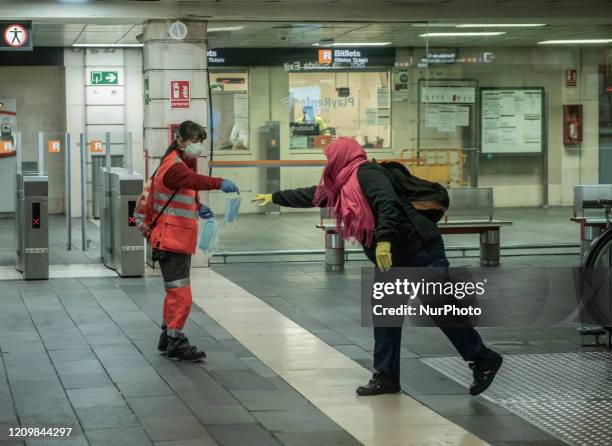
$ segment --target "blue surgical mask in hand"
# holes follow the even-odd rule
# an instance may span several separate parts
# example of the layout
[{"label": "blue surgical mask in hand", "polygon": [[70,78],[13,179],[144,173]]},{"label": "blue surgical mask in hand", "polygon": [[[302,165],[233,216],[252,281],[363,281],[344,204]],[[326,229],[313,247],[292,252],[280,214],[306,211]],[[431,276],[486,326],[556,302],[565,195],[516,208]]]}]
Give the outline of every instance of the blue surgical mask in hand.
[{"label": "blue surgical mask in hand", "polygon": [[241,199],[240,195],[226,199],[226,203],[224,219],[227,224],[232,224],[238,219],[240,203],[241,203]]},{"label": "blue surgical mask in hand", "polygon": [[211,257],[216,250],[217,252],[219,245],[219,237],[217,224],[216,220],[213,216],[212,218],[207,219],[200,222],[200,233],[198,245],[199,249],[201,249],[207,257]]}]

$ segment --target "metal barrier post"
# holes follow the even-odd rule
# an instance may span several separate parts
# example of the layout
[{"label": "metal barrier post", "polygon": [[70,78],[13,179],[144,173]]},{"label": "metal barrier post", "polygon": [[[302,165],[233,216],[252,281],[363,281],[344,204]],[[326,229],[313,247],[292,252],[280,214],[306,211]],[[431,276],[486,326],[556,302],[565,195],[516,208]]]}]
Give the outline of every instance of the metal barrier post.
[{"label": "metal barrier post", "polygon": [[86,222],[88,210],[87,207],[86,176],[87,175],[86,164],[86,153],[85,134],[80,134],[81,177],[81,220],[82,250],[87,252],[87,237]]},{"label": "metal barrier post", "polygon": [[325,265],[326,271],[331,272],[344,271],[345,255],[345,247],[344,240],[340,231],[330,229],[325,231]]},{"label": "metal barrier post", "polygon": [[[325,233],[325,269],[329,272],[336,272],[344,270],[345,256],[345,245],[342,233],[342,229],[335,226],[336,221],[331,208],[321,208],[320,211],[321,225],[324,229]],[[327,225],[325,221],[333,220],[335,225]]]},{"label": "metal barrier post", "polygon": [[499,266],[500,260],[500,233],[499,229],[493,229],[480,233],[480,257],[482,266]]},{"label": "metal barrier post", "polygon": [[71,250],[72,235],[71,228],[71,157],[71,142],[70,133],[66,133],[65,136],[64,146],[65,148],[64,152],[65,164],[65,197],[64,201],[66,221],[66,250]]},{"label": "metal barrier post", "polygon": [[45,173],[44,147],[44,134],[43,132],[39,132],[38,145],[38,158],[37,169],[39,174],[44,175]]}]

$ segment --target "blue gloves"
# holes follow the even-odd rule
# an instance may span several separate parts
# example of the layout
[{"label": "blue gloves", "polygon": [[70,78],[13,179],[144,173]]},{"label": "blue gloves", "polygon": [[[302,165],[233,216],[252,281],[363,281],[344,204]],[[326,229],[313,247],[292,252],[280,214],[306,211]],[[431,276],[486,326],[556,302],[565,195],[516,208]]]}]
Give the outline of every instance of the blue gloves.
[{"label": "blue gloves", "polygon": [[234,192],[239,193],[239,190],[237,186],[231,181],[227,179],[223,179],[223,180],[220,187],[222,191],[226,193],[230,193]]},{"label": "blue gloves", "polygon": [[199,217],[203,219],[207,219],[215,217],[214,216],[214,214],[211,208],[206,205],[201,203],[199,209]]}]

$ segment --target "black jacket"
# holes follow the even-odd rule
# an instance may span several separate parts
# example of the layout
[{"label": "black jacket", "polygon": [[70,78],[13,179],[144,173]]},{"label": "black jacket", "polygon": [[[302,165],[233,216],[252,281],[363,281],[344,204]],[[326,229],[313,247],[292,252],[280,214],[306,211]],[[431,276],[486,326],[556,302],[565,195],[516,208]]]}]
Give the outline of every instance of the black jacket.
[{"label": "black jacket", "polygon": [[[360,186],[372,210],[375,220],[375,240],[370,247],[364,247],[365,254],[373,261],[376,242],[381,241],[391,241],[392,250],[404,254],[418,250],[425,242],[439,235],[439,231],[435,224],[420,214],[410,205],[409,201],[397,193],[385,168],[375,163],[368,162],[363,164],[359,167],[357,175]],[[312,208],[316,186],[309,187],[279,191],[274,193],[272,197],[274,203],[285,207],[302,208]],[[319,206],[326,207],[326,203],[322,202]]]}]

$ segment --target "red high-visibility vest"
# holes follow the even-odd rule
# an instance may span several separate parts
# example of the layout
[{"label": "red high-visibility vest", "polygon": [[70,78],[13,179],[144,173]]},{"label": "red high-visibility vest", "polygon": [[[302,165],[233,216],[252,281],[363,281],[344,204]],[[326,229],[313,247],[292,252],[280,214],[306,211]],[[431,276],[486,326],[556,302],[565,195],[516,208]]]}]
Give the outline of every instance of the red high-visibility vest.
[{"label": "red high-visibility vest", "polygon": [[[197,191],[192,189],[180,188],[160,216],[150,236],[149,241],[151,246],[161,250],[189,254],[195,254],[198,232],[198,206]],[[164,159],[158,170],[153,183],[153,204],[155,215],[160,212],[175,191],[164,186],[163,179],[168,170],[176,164],[183,162],[175,150]]]}]

